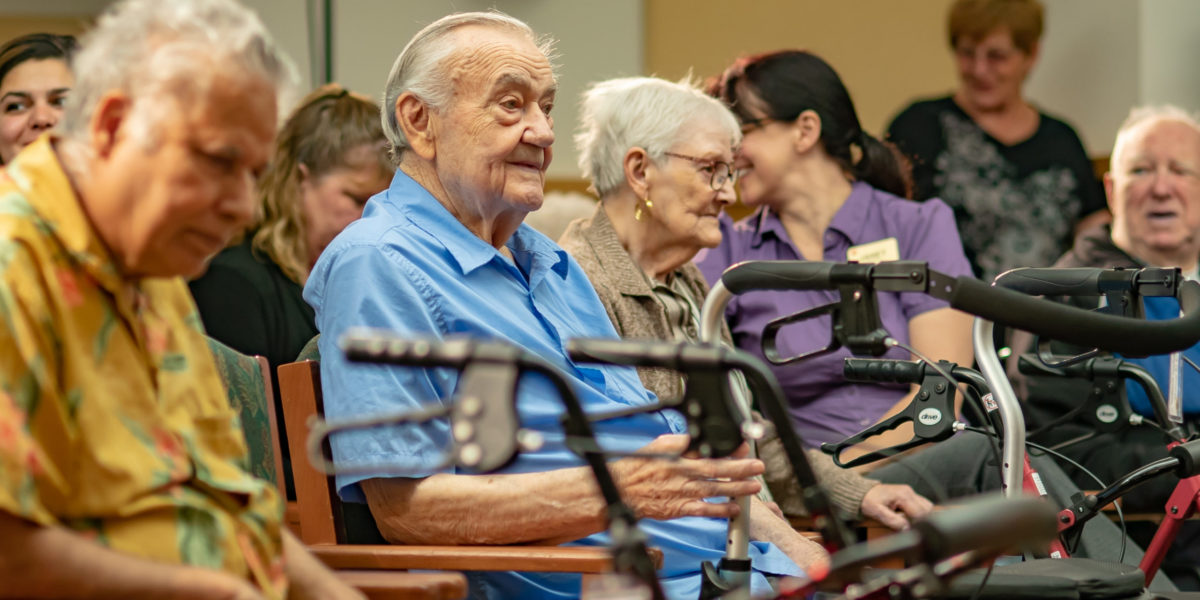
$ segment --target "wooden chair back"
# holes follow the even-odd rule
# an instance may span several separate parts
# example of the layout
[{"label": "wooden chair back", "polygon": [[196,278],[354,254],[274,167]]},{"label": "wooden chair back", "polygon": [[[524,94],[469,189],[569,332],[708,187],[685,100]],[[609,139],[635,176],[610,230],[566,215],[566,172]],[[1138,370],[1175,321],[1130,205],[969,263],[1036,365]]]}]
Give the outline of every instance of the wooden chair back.
[{"label": "wooden chair back", "polygon": [[[279,366],[277,370],[279,386],[284,405],[285,426],[289,432],[288,442],[292,458],[292,467],[297,503],[302,509],[299,516],[302,541],[306,544],[337,544],[345,539],[345,530],[340,518],[340,503],[329,477],[315,468],[307,458],[306,442],[309,436],[311,418],[323,413],[318,361],[306,360]],[[328,456],[328,442],[324,450]]]}]

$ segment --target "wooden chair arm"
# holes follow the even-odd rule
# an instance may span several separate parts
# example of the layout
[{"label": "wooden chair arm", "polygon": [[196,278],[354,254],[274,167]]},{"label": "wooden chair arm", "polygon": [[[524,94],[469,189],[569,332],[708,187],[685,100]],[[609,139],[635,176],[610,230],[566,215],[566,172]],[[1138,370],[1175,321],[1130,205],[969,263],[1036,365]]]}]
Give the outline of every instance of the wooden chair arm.
[{"label": "wooden chair arm", "polygon": [[365,594],[369,600],[404,600],[408,599],[427,600],[458,600],[466,598],[468,590],[466,578],[460,573],[417,573],[382,571],[352,571],[339,571],[335,574],[340,580]]},{"label": "wooden chair arm", "polygon": [[[385,570],[404,569],[547,572],[603,573],[612,571],[612,560],[608,549],[601,547],[515,546],[415,546],[393,545],[328,545],[318,544],[308,546],[309,550],[329,567],[340,570],[347,569]],[[651,547],[650,554],[657,570],[662,564],[662,551]]]}]

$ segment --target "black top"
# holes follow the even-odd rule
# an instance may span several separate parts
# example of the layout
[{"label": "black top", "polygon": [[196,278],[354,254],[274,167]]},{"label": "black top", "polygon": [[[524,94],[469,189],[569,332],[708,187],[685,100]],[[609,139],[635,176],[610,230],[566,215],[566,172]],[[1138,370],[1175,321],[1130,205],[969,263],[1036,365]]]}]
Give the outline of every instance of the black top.
[{"label": "black top", "polygon": [[1093,172],[1091,163],[1075,131],[1062,121],[1041,112],[1038,128],[1029,139],[1008,146],[982,130],[950,97],[916,102],[899,114],[888,127],[888,136],[912,161],[916,200],[939,197],[954,209],[965,252],[977,275],[989,281],[998,273],[1020,266],[1049,266],[1071,246],[1074,224],[1082,217],[1105,207],[1103,189]]},{"label": "black top", "polygon": [[205,328],[209,335],[244,354],[265,356],[273,367],[294,361],[306,342],[317,334],[314,310],[302,299],[302,287],[287,277],[280,268],[267,257],[251,250],[251,233],[242,243],[224,250],[213,259],[207,272],[189,284]]}]

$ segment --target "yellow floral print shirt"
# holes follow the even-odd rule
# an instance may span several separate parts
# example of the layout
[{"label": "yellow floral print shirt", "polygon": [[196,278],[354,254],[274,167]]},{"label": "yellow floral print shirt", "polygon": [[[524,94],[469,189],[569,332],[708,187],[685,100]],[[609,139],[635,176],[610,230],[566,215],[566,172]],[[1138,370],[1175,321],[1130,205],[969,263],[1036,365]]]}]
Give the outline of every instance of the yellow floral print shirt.
[{"label": "yellow floral print shirt", "polygon": [[155,561],[220,569],[252,580],[271,598],[286,595],[281,546],[281,502],[271,485],[248,474],[244,467],[247,453],[239,422],[226,397],[185,282],[179,278],[123,279],[84,213],[48,139],[43,136],[0,172],[0,510],[43,525],[66,527],[109,548]]}]

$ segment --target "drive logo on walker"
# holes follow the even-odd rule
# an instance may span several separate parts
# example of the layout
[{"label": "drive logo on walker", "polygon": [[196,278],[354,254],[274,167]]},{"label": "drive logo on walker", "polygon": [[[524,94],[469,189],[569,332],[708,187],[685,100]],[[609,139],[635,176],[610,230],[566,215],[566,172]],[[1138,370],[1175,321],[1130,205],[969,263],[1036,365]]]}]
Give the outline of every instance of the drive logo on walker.
[{"label": "drive logo on walker", "polygon": [[935,425],[941,421],[942,417],[942,412],[934,408],[928,408],[921,410],[918,414],[918,421],[922,424],[929,426]]},{"label": "drive logo on walker", "polygon": [[1118,410],[1113,406],[1109,404],[1102,404],[1096,410],[1096,416],[1099,421],[1106,424],[1110,424],[1116,421],[1119,415]]}]

